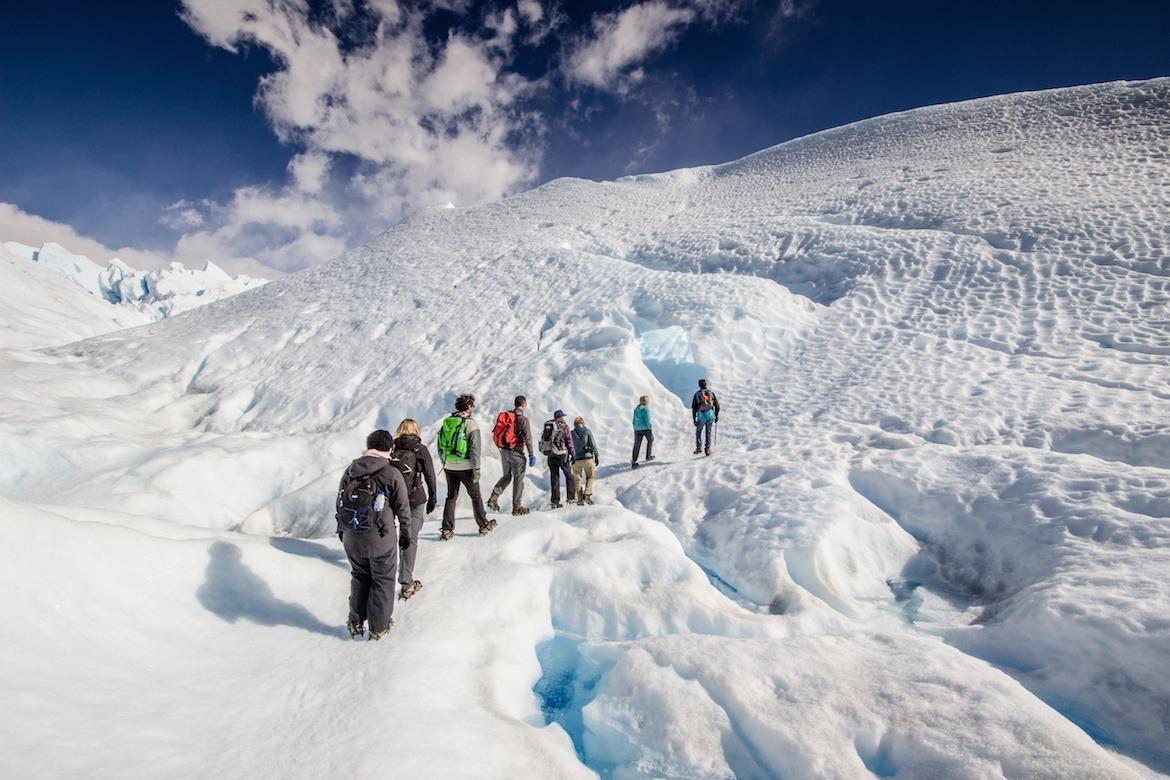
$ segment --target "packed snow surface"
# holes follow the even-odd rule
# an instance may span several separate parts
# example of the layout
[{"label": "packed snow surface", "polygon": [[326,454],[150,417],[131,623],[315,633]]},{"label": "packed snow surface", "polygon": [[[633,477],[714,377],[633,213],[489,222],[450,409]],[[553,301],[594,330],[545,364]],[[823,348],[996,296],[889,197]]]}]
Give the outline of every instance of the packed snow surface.
[{"label": "packed snow surface", "polygon": [[39,249],[12,241],[0,243],[0,300],[6,308],[5,329],[0,335],[0,348],[17,348],[64,344],[71,341],[161,319],[261,285],[265,281],[240,275],[233,277],[208,260],[202,270],[187,269],[180,263],[172,263],[167,269],[139,272],[115,257],[104,269],[84,255],[75,255],[56,243],[44,243]]},{"label": "packed snow surface", "polygon": [[[333,262],[150,326],[40,351],[6,352],[0,380],[0,500],[7,536],[0,572],[0,772],[6,776],[289,776],[796,778],[1128,778],[1170,772],[1170,221],[1170,79],[1006,96],[891,115],[799,139],[730,164],[603,182],[560,180],[492,206],[425,212]],[[382,643],[350,643],[342,628],[349,575],[330,517],[337,476],[371,429],[414,417],[430,440],[457,392],[476,392],[483,427],[521,391],[537,426],[559,407],[589,422],[602,452],[594,506],[501,517],[497,531],[479,538],[463,500],[455,539],[437,543],[437,515],[425,525],[416,573],[426,588],[395,611],[398,624]],[[713,457],[692,456],[691,394],[699,377],[708,377],[723,406]],[[658,460],[629,470],[630,413],[640,394],[652,396]],[[525,502],[546,509],[547,471],[530,469]],[[485,490],[501,473],[490,443],[482,466]]]}]

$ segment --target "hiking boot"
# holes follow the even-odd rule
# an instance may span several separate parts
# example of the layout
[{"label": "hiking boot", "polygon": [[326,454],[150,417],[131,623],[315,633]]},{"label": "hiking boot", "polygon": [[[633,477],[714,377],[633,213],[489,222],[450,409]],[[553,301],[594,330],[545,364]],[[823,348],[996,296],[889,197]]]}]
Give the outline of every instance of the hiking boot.
[{"label": "hiking boot", "polygon": [[445,541],[450,540],[454,535],[454,531],[447,529],[442,529],[439,537],[441,541]]},{"label": "hiking boot", "polygon": [[353,638],[364,635],[365,631],[364,621],[357,621],[347,620],[346,627],[352,639]]},{"label": "hiking boot", "polygon": [[493,494],[486,503],[487,508],[491,509],[493,511],[500,511],[500,507],[498,501],[498,494]]},{"label": "hiking boot", "polygon": [[713,453],[709,450],[705,452],[705,456],[709,456]]},{"label": "hiking boot", "polygon": [[400,598],[404,600],[408,599],[420,590],[423,584],[417,580],[413,580],[409,585],[403,585],[400,594]]},{"label": "hiking boot", "polygon": [[368,637],[368,641],[376,641],[380,639],[390,632],[394,625],[393,619],[391,618],[387,626],[384,630],[378,631],[370,630]]},{"label": "hiking boot", "polygon": [[528,514],[531,510],[526,507],[522,506],[517,506],[512,508],[512,516],[519,516]]},{"label": "hiking boot", "polygon": [[647,462],[656,460],[656,456],[647,456],[645,459]]},{"label": "hiking boot", "polygon": [[693,452],[694,455],[698,455],[702,452],[702,448],[695,448]]},{"label": "hiking boot", "polygon": [[631,464],[631,468],[634,469],[638,468],[639,466],[638,462],[634,461]]},{"label": "hiking boot", "polygon": [[550,508],[551,509],[557,509],[562,508],[563,504],[559,502],[554,502],[556,503],[551,503]]},{"label": "hiking boot", "polygon": [[583,500],[583,504],[586,505],[593,505],[593,501],[591,496],[590,495],[586,495]]},{"label": "hiking boot", "polygon": [[485,535],[489,533],[496,528],[497,524],[495,520],[493,519],[487,521],[484,525],[479,528],[479,532],[481,535]]}]

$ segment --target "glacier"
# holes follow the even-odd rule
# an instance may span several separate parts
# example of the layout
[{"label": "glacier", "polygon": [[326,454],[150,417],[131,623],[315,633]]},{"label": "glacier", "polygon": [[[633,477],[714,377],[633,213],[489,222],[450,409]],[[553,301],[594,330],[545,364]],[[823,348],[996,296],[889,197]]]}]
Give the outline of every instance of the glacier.
[{"label": "glacier", "polygon": [[[83,255],[76,255],[57,243],[47,242],[37,248],[14,241],[0,242],[0,281],[6,292],[0,293],[9,312],[7,333],[0,340],[1,347],[45,346],[72,341],[161,319],[258,286],[266,281],[241,275],[232,276],[208,259],[201,270],[186,268],[182,263],[172,262],[166,268],[149,271],[138,271],[117,258],[112,258],[104,268]],[[113,306],[94,305],[101,301]]]},{"label": "glacier", "polygon": [[[122,776],[148,766],[152,775],[306,776],[389,773],[442,777],[811,778],[1159,777],[1170,771],[1170,567],[1170,254],[1170,78],[1000,96],[894,114],[800,138],[732,163],[600,182],[564,178],[489,206],[424,211],[334,261],[141,327],[0,352],[0,502],[6,522],[0,655],[0,766],[8,774]],[[437,544],[437,516],[425,524],[417,571],[427,589],[396,609],[397,628],[380,644],[349,643],[342,626],[349,576],[330,513],[337,476],[371,429],[414,417],[430,439],[459,391],[479,397],[482,422],[524,392],[536,425],[558,408],[589,421],[602,453],[594,505],[505,518],[486,539],[472,533],[463,505],[454,541]],[[688,393],[699,375],[709,378],[723,405],[715,455],[693,459]],[[639,395],[651,395],[659,460],[631,472],[629,414]],[[525,494],[536,509],[546,508],[547,472],[537,466]],[[501,474],[489,444],[482,481]],[[46,574],[44,549],[65,568]]]}]

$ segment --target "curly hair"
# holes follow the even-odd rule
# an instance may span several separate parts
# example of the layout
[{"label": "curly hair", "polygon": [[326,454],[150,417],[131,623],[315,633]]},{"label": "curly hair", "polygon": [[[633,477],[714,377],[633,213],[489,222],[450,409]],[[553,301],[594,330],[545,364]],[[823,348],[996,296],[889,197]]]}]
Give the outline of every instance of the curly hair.
[{"label": "curly hair", "polygon": [[463,412],[470,410],[475,404],[475,397],[470,394],[462,394],[457,399],[455,405],[456,411]]},{"label": "curly hair", "polygon": [[369,434],[366,440],[366,448],[369,449],[387,452],[393,449],[393,438],[389,431],[383,429],[379,429]]}]

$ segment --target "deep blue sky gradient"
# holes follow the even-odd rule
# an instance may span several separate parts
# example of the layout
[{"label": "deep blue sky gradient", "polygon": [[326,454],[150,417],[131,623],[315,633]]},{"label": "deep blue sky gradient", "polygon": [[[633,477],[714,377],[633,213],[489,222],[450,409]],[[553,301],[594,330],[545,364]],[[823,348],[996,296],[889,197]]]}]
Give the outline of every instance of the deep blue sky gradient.
[{"label": "deep blue sky gradient", "polygon": [[[1170,1],[1117,0],[1111,3],[1025,2],[944,3],[922,0],[887,3],[817,0],[805,15],[776,24],[776,4],[758,1],[737,24],[691,26],[676,46],[646,62],[647,79],[633,101],[575,88],[557,89],[541,103],[550,127],[540,181],[566,175],[604,179],[632,173],[727,161],[801,135],[892,111],[995,94],[1111,80],[1170,75]],[[0,10],[0,199],[52,220],[64,222],[113,246],[168,247],[176,234],[158,221],[166,205],[181,199],[226,199],[236,186],[283,183],[287,161],[296,150],[280,144],[252,100],[260,77],[274,68],[266,53],[253,47],[237,55],[207,46],[177,15],[177,4],[166,0],[119,1],[43,0],[30,3],[9,1]],[[573,32],[602,4],[563,2]],[[520,62],[534,76],[547,66],[546,56]],[[596,109],[586,117],[568,107],[575,96]],[[432,34],[443,35],[453,17],[434,22]],[[660,125],[651,106],[665,107],[668,124]]]}]

